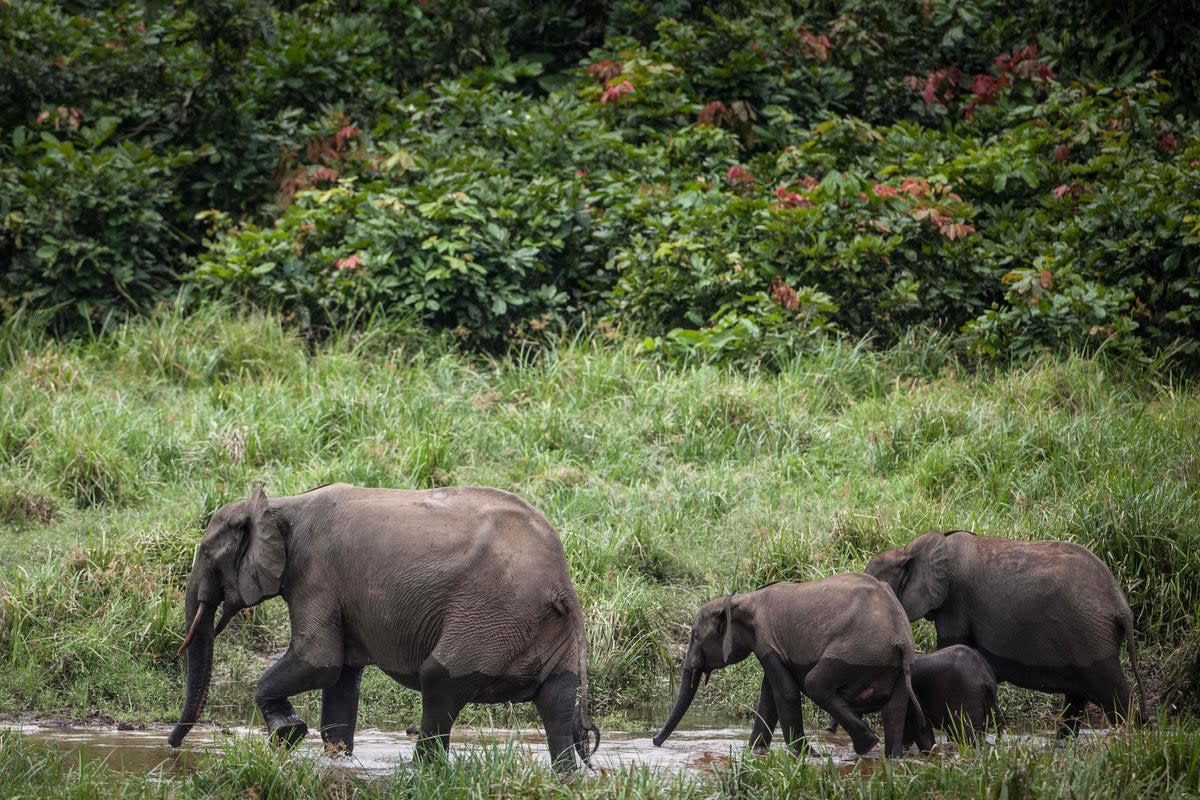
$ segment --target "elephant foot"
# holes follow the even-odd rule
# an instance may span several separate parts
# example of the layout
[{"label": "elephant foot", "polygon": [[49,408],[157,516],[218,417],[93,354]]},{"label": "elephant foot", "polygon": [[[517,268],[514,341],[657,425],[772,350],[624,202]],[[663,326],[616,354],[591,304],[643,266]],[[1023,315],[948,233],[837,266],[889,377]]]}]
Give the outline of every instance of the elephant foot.
[{"label": "elephant foot", "polygon": [[805,736],[793,742],[790,748],[791,753],[796,756],[801,758],[819,755]]},{"label": "elephant foot", "polygon": [[326,740],[323,744],[323,755],[328,758],[334,758],[351,757],[353,753],[352,746],[343,741],[334,741]]},{"label": "elephant foot", "polygon": [[267,725],[271,742],[281,744],[289,748],[293,747],[305,738],[308,732],[308,727],[304,720],[295,714],[272,716],[267,719]]},{"label": "elephant foot", "polygon": [[769,754],[769,745],[757,744],[752,747],[752,751],[753,755],[758,756],[765,756]]},{"label": "elephant foot", "polygon": [[866,754],[879,743],[879,738],[873,733],[868,731],[865,735],[852,737],[853,745],[856,754],[861,756]]}]

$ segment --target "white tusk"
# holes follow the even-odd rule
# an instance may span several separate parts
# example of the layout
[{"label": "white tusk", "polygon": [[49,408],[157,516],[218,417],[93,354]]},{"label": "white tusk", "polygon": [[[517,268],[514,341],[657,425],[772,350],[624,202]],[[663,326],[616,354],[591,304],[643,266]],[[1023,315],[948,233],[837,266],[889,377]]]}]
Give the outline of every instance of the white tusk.
[{"label": "white tusk", "polygon": [[186,649],[190,646],[205,610],[204,603],[200,603],[195,616],[188,630],[182,643],[177,651],[177,657],[183,654]]}]

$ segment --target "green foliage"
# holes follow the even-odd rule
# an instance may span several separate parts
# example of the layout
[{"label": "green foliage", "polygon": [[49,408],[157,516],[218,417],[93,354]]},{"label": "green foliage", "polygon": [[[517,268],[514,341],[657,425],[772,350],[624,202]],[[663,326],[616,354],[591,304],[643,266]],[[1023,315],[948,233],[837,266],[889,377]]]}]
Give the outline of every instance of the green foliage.
[{"label": "green foliage", "polygon": [[80,319],[99,323],[110,313],[147,308],[150,303],[175,291],[177,254],[188,238],[178,225],[178,170],[193,160],[193,153],[180,152],[164,155],[130,141],[112,141],[118,122],[115,118],[105,118],[71,131],[69,118],[60,132],[16,127],[8,141],[0,143],[0,258],[8,263],[0,282],[0,302],[10,310],[20,303],[55,311],[56,328]]},{"label": "green foliage", "polygon": [[1146,70],[1158,64],[1183,77],[1197,58],[1179,37],[1189,24],[1166,11],[1147,12],[1145,32],[1113,6],[1091,3],[1084,21],[1057,4],[1030,2],[749,4],[393,3],[275,5],[258,0],[75,7],[24,0],[0,6],[3,39],[0,255],[13,264],[0,285],[0,309],[53,308],[57,328],[143,309],[171,294],[181,274],[198,283],[203,294],[279,309],[313,336],[374,314],[399,315],[491,348],[600,317],[648,336],[649,349],[670,358],[773,361],[833,334],[897,342],[913,324],[948,330],[978,360],[1028,359],[1047,349],[1100,349],[1142,356],[1165,351],[1194,364],[1197,315],[1198,123],[1184,88]]}]

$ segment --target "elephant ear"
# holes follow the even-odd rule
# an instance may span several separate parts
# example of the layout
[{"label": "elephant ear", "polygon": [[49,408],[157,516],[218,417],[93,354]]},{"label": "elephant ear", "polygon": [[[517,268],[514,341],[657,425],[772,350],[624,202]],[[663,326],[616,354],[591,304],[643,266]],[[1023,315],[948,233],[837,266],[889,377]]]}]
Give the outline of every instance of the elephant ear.
[{"label": "elephant ear", "polygon": [[261,484],[255,487],[247,506],[248,529],[244,555],[238,565],[238,589],[244,603],[249,607],[279,593],[286,557],[285,543],[278,524],[269,512],[266,494]]},{"label": "elephant ear", "polygon": [[911,622],[925,617],[942,606],[948,594],[950,581],[949,566],[951,546],[943,532],[934,530],[922,535],[901,549],[902,559],[897,594]]},{"label": "elephant ear", "polygon": [[750,645],[746,641],[750,621],[747,617],[747,612],[740,603],[736,602],[736,595],[731,593],[727,599],[722,612],[724,632],[722,643],[722,660],[726,665],[734,663],[741,658]]}]

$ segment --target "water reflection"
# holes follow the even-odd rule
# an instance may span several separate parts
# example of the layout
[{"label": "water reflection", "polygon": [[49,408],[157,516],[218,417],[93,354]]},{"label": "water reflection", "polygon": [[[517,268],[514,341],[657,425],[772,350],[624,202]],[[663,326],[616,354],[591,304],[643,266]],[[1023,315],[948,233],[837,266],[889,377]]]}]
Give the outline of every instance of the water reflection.
[{"label": "water reflection", "polygon": [[[115,770],[170,779],[190,772],[234,737],[266,737],[262,729],[242,727],[223,729],[198,727],[190,733],[182,750],[171,749],[165,741],[171,726],[155,726],[139,730],[92,727],[80,728],[30,724],[9,724],[2,726],[20,732],[27,737],[70,752],[75,759],[103,760]],[[749,730],[743,726],[676,731],[663,747],[654,747],[650,732],[605,731],[603,743],[592,762],[601,772],[643,766],[670,772],[709,770],[734,758],[752,758],[745,749]],[[354,756],[331,758],[324,754],[320,737],[313,731],[296,750],[296,757],[311,758],[325,765],[366,777],[386,776],[412,761],[416,742],[415,734],[364,728],[356,733]],[[543,733],[537,729],[455,729],[451,752],[464,753],[486,745],[517,746],[545,764],[550,762]],[[812,742],[815,762],[831,761],[844,774],[868,774],[880,764],[878,748],[863,759],[855,755],[849,738],[842,732],[832,733],[820,730]],[[1048,734],[1006,734],[1005,741],[1050,744],[1055,740]],[[953,746],[941,743],[935,752],[944,755],[953,753]],[[1080,731],[1084,736],[1097,735],[1096,731]],[[995,743],[995,735],[987,736],[989,743]]]}]

